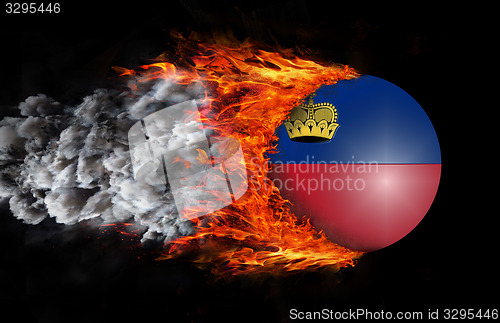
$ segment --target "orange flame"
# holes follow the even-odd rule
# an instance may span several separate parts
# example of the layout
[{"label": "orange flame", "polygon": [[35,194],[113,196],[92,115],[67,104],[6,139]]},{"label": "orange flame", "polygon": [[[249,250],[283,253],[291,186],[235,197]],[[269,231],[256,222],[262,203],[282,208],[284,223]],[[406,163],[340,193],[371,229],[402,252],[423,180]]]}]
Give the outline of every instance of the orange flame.
[{"label": "orange flame", "polygon": [[[282,198],[279,191],[267,176],[269,164],[265,154],[273,150],[272,142],[277,139],[274,132],[287,116],[288,112],[309,94],[324,84],[333,84],[340,80],[352,78],[358,76],[357,72],[348,66],[332,65],[326,66],[313,61],[296,57],[286,50],[272,51],[247,41],[241,43],[229,37],[223,37],[210,43],[198,43],[184,38],[179,34],[172,34],[178,42],[176,63],[161,60],[151,65],[144,65],[135,70],[115,68],[121,75],[135,75],[140,82],[153,79],[162,78],[184,85],[200,83],[205,91],[203,122],[211,126],[220,136],[236,138],[242,146],[247,171],[249,188],[245,195],[231,205],[201,219],[194,219],[196,230],[194,235],[181,237],[169,243],[158,259],[169,259],[187,255],[194,255],[194,262],[201,265],[211,264],[213,272],[226,275],[257,272],[282,273],[328,266],[335,269],[351,265],[363,253],[344,248],[328,240],[322,232],[318,233],[308,220],[298,218],[289,211],[289,201]],[[205,152],[199,152],[198,161],[210,162]]]}]

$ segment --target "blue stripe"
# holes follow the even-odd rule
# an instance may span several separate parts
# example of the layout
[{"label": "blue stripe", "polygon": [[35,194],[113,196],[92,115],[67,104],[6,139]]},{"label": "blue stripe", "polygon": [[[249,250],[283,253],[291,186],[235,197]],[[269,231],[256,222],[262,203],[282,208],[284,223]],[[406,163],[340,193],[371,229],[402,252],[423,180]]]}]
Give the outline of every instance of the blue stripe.
[{"label": "blue stripe", "polygon": [[333,162],[362,162],[374,161],[379,163],[440,164],[441,160],[438,139],[431,122],[423,109],[410,95],[392,83],[373,76],[362,76],[356,79],[341,81],[334,85],[322,86],[316,92],[315,103],[329,102],[337,107],[339,128],[331,141],[324,143],[303,143],[291,141],[283,125],[277,128],[279,154],[270,154],[271,162],[305,162],[307,157],[316,161]]}]

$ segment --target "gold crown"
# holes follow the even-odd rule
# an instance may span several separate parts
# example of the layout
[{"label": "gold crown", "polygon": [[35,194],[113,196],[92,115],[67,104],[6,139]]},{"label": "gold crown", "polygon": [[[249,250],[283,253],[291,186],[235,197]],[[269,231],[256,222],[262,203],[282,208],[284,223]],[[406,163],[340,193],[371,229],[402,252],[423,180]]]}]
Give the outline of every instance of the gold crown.
[{"label": "gold crown", "polygon": [[314,93],[309,96],[308,104],[302,104],[292,109],[288,119],[284,121],[287,132],[291,140],[301,142],[323,142],[331,140],[339,124],[337,122],[337,109],[331,104],[326,102],[324,103],[314,103],[313,98],[316,94]]}]

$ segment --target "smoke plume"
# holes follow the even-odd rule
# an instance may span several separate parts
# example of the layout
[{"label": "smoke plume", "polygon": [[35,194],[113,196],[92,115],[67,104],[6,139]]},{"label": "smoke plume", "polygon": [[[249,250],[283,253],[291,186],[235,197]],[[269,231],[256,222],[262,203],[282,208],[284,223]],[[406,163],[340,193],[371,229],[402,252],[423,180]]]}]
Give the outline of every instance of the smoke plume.
[{"label": "smoke plume", "polygon": [[0,197],[3,203],[8,203],[11,211],[16,218],[28,224],[36,225],[50,217],[58,223],[71,225],[87,220],[98,225],[124,222],[133,223],[142,229],[142,240],[170,240],[182,235],[190,235],[193,230],[191,222],[179,217],[171,192],[164,187],[148,185],[134,180],[127,138],[130,127],[139,120],[151,113],[175,103],[198,98],[198,86],[180,88],[166,79],[150,84],[147,90],[122,91],[105,89],[99,89],[87,96],[76,106],[66,106],[43,94],[29,97],[18,106],[20,116],[3,118],[0,122]]}]

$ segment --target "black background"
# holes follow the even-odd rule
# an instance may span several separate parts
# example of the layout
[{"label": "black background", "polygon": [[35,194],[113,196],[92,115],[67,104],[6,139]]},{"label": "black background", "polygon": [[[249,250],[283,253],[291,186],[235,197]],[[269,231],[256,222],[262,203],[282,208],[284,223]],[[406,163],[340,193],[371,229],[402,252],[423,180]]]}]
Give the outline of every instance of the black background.
[{"label": "black background", "polygon": [[361,257],[356,267],[344,269],[337,273],[321,270],[282,277],[238,277],[229,282],[213,280],[208,272],[181,261],[156,261],[148,250],[132,247],[119,235],[85,227],[63,228],[49,219],[36,226],[25,225],[11,216],[6,205],[2,206],[0,221],[0,288],[1,316],[28,322],[89,322],[156,321],[165,322],[287,322],[291,307],[308,312],[325,308],[340,310],[361,308],[390,311],[423,311],[425,316],[429,309],[460,308],[499,308],[497,264],[498,245],[495,222],[498,211],[491,202],[498,190],[494,173],[494,136],[488,132],[487,120],[494,118],[495,110],[481,102],[482,95],[477,89],[485,86],[493,62],[485,57],[484,43],[491,43],[488,13],[492,8],[444,7],[408,4],[343,4],[295,0],[291,1],[142,1],[114,3],[94,2],[61,2],[60,14],[11,14],[1,13],[0,106],[2,116],[15,114],[13,107],[30,95],[43,93],[67,104],[75,104],[96,87],[114,87],[112,64],[132,68],[158,55],[170,45],[169,31],[175,27],[181,31],[231,29],[241,41],[248,36],[271,45],[276,42],[285,47],[301,46],[311,49],[318,58],[350,65],[363,73],[383,78],[401,87],[419,102],[435,126],[442,150],[442,180],[433,206],[417,228],[396,244]]}]

